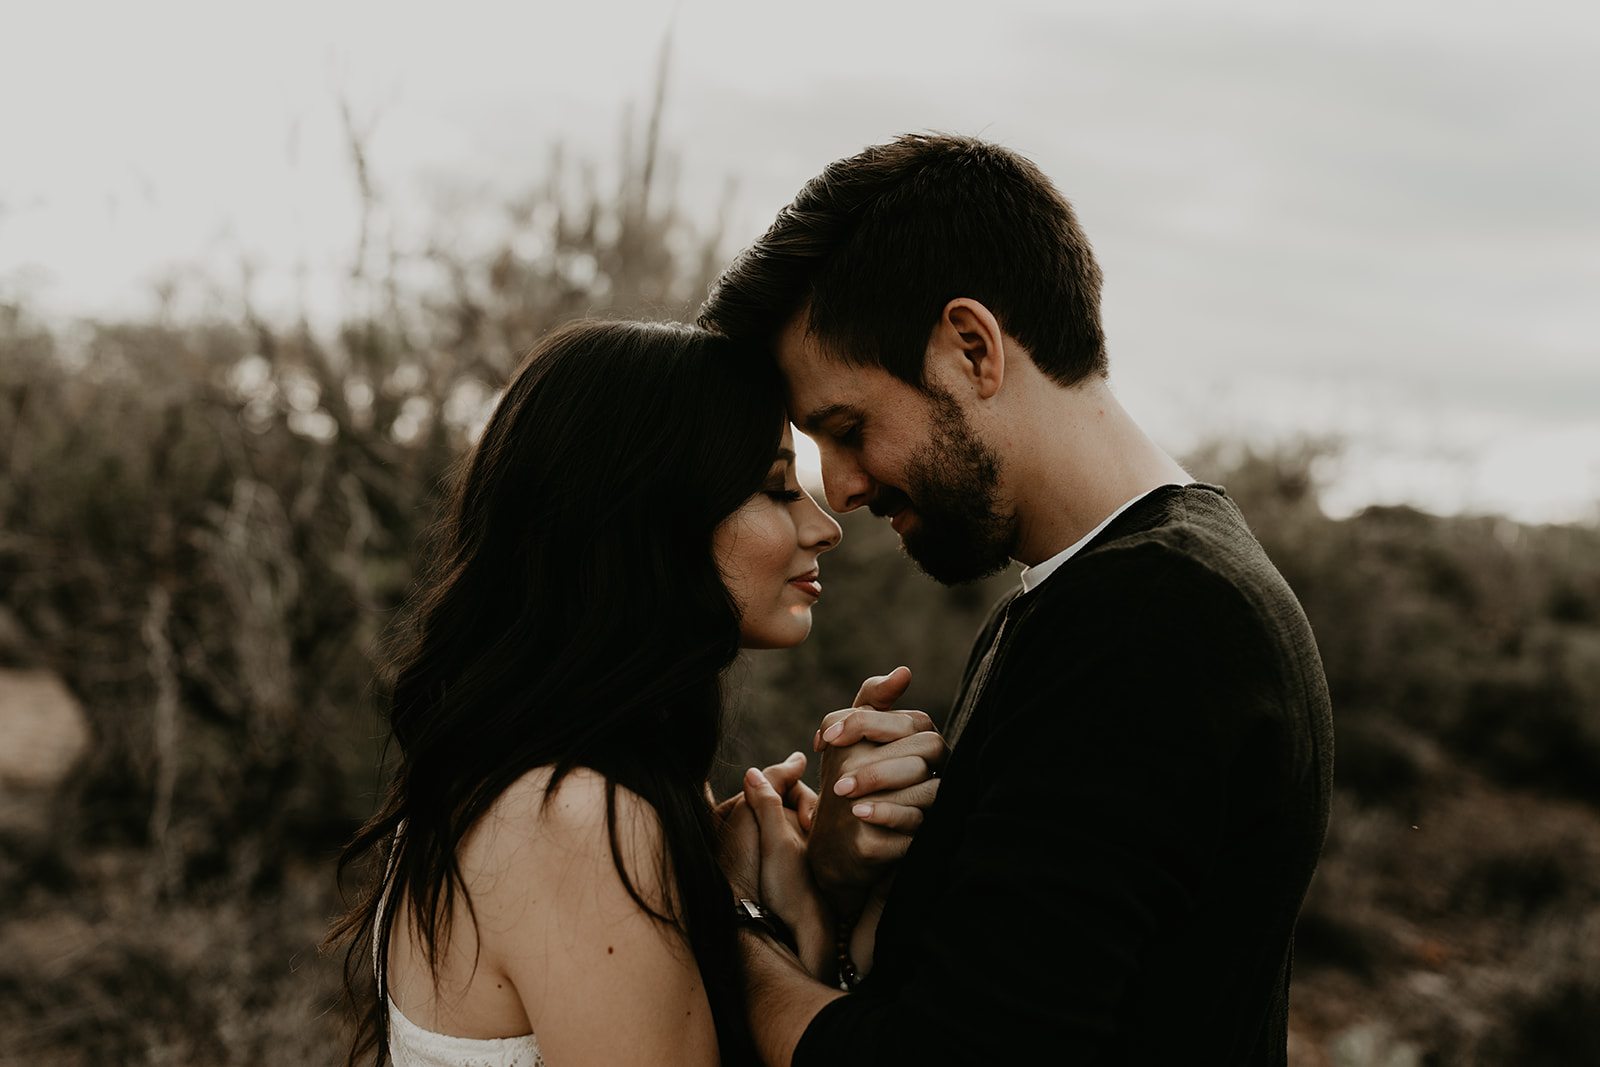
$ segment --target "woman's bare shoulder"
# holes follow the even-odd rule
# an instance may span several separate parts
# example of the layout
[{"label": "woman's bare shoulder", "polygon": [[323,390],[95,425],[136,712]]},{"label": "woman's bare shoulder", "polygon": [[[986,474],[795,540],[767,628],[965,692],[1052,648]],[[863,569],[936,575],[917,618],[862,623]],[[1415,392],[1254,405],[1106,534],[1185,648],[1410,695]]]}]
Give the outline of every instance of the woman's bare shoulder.
[{"label": "woman's bare shoulder", "polygon": [[[492,893],[503,884],[515,885],[518,899],[526,899],[528,886],[563,887],[551,884],[558,876],[564,885],[585,875],[606,881],[617,880],[607,810],[607,777],[589,768],[574,768],[551,790],[552,767],[538,767],[524,774],[498,797],[465,841],[458,855],[471,891]],[[662,889],[658,873],[665,844],[655,808],[637,794],[620,785],[613,789],[618,852],[636,889],[655,907]]]},{"label": "woman's bare shoulder", "polygon": [[[497,802],[489,829],[499,842],[492,850],[504,866],[485,899],[493,917],[480,905],[484,967],[509,979],[550,1062],[647,1062],[716,1063],[715,1027],[697,965],[681,928],[657,918],[668,912],[669,891],[663,889],[663,832],[655,809],[641,797],[591,770],[577,769],[551,790],[549,772],[534,772],[515,783]],[[634,889],[656,915],[650,915],[628,891],[616,866],[619,857]],[[608,791],[616,819],[616,852],[614,857],[608,823]]]}]

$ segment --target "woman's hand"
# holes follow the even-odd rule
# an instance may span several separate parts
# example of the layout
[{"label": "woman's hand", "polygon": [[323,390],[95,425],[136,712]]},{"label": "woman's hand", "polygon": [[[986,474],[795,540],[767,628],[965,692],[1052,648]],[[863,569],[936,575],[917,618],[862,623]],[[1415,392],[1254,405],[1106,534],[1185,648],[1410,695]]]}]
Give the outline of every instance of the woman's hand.
[{"label": "woman's hand", "polygon": [[[810,975],[830,984],[836,979],[835,938],[831,911],[814,883],[806,857],[807,835],[801,826],[797,812],[785,806],[784,800],[766,774],[753,768],[745,775],[742,811],[751,814],[759,829],[759,861],[756,865],[757,900],[778,914],[795,934],[801,962]],[[738,874],[748,883],[751,865],[746,858],[739,866]],[[741,847],[748,849],[748,838]],[[742,883],[735,881],[736,891]]]},{"label": "woman's hand", "polygon": [[914,711],[886,711],[851,709],[832,713],[824,719],[822,728],[823,782],[826,794],[849,799],[851,812],[865,823],[908,835],[914,834],[938,792],[938,774],[948,756],[948,747],[925,713]]},{"label": "woman's hand", "polygon": [[[784,801],[785,806],[795,810],[802,829],[808,833],[819,797],[802,779],[808,763],[806,756],[797,750],[780,763],[770,765],[761,772]],[[720,802],[716,801],[708,781],[705,794],[712,806],[713,814],[720,828],[728,816],[743,799],[743,792],[737,792]]]},{"label": "woman's hand", "polygon": [[759,827],[754,814],[741,792],[716,806],[719,819],[719,862],[736,898],[760,899],[761,843]]},{"label": "woman's hand", "polygon": [[[756,821],[746,802],[744,792],[737,792],[717,803],[708,782],[705,794],[711,805],[721,844],[719,861],[737,896],[759,901],[760,839]],[[760,772],[783,801],[785,806],[794,810],[802,830],[808,832],[818,800],[817,795],[802,779],[808,763],[805,755],[797,750],[780,763],[767,766]]]}]

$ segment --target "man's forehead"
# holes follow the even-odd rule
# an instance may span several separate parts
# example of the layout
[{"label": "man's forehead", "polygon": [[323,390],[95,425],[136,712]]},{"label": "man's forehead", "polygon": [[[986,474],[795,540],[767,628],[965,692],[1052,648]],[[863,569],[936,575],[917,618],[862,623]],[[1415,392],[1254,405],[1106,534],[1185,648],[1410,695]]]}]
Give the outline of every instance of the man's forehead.
[{"label": "man's forehead", "polygon": [[805,426],[802,416],[818,421],[828,416],[820,413],[821,409],[835,407],[860,392],[864,368],[852,364],[832,353],[816,335],[808,330],[804,315],[799,315],[785,328],[778,341],[778,362],[795,412],[797,425]]},{"label": "man's forehead", "polygon": [[798,369],[804,365],[827,360],[827,355],[820,338],[809,329],[806,313],[802,311],[790,319],[778,337],[778,356],[787,376],[791,367]]}]

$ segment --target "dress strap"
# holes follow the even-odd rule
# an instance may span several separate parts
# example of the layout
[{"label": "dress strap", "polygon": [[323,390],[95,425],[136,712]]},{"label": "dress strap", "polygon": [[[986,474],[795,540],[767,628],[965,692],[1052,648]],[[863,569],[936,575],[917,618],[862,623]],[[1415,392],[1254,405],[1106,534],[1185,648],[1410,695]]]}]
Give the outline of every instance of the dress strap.
[{"label": "dress strap", "polygon": [[403,819],[397,826],[392,836],[384,873],[381,893],[373,921],[373,933],[371,950],[373,967],[377,988],[377,995],[380,999],[387,997],[387,984],[385,971],[380,965],[380,939],[383,928],[383,919],[389,899],[394,869],[405,824]]}]

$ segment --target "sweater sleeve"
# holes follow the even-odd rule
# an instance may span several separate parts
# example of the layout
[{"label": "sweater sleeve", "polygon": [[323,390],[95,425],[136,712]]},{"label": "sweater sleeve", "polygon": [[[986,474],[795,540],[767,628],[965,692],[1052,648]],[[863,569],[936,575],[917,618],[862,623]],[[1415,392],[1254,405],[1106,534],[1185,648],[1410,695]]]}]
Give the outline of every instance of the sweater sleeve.
[{"label": "sweater sleeve", "polygon": [[962,814],[953,857],[937,878],[906,889],[924,896],[904,909],[916,927],[900,934],[913,945],[918,966],[869,979],[856,994],[835,1001],[815,1017],[796,1050],[795,1065],[1022,1062],[1047,1052],[1052,1063],[1104,1063],[1114,1036],[1127,1028],[1125,999],[1152,946],[1191,918],[1228,835],[1235,760],[1246,735],[1258,728],[1274,668],[1259,623],[1239,592],[1201,565],[1147,543],[1051,578],[1062,585],[1017,618],[977,717],[952,757],[940,795]]}]

